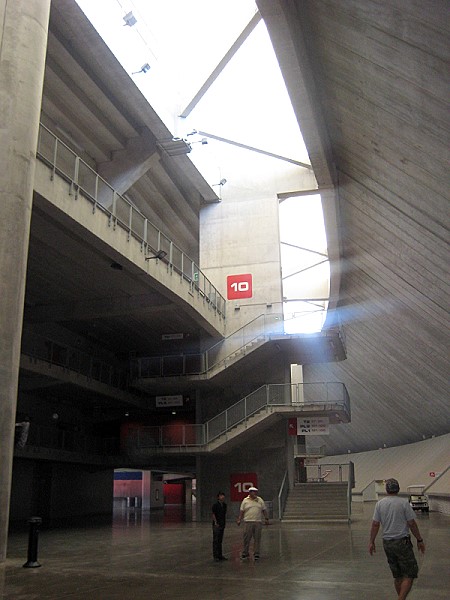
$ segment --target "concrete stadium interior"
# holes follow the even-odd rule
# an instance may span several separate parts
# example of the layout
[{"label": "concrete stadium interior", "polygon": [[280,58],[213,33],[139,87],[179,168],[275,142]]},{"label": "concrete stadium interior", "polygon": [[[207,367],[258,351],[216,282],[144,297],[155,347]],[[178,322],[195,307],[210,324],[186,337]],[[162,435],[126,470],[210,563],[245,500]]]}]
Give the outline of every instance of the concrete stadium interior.
[{"label": "concrete stadium interior", "polygon": [[[256,0],[252,27],[266,26],[308,152],[310,166],[297,163],[284,180],[269,171],[264,181],[242,181],[216,187],[209,184],[190,158],[190,140],[174,136],[74,0],[7,0],[3,4],[0,55],[1,137],[0,312],[0,379],[2,394],[0,421],[0,591],[3,598],[139,598],[159,584],[158,597],[205,598],[223,600],[238,598],[391,598],[387,573],[362,560],[378,482],[395,475],[406,493],[407,486],[420,483],[429,495],[431,514],[419,524],[437,540],[414,592],[430,599],[447,597],[450,586],[443,566],[450,513],[450,446],[448,269],[449,265],[448,126],[448,20],[446,3],[375,0]],[[285,334],[280,317],[284,309],[278,217],[279,205],[288,195],[300,198],[312,191],[320,193],[327,237],[330,283],[327,319],[321,332]],[[230,521],[235,518],[249,482],[257,484],[270,509],[273,528],[265,532],[269,571],[244,571],[238,559],[239,531],[229,532],[230,572],[205,571],[210,544],[210,509],[219,488],[227,494]],[[327,487],[343,479],[354,506],[339,518],[283,524],[283,509],[293,487],[308,480]],[[41,516],[49,580],[41,568],[18,577],[29,517]],[[251,274],[252,294],[231,298],[226,278]],[[297,555],[293,550],[305,536],[318,538],[315,557],[324,556],[324,565],[307,563],[306,548]],[[328,424],[325,434],[290,429],[299,418]],[[345,570],[326,539],[329,527],[344,543]],[[96,576],[92,567],[97,541],[110,558]],[[152,571],[143,584],[137,571],[151,547]],[[168,489],[177,490],[180,507],[167,506]],[[288,553],[290,570],[280,587],[280,566]],[[67,545],[67,555],[59,562],[58,545]],[[182,540],[165,547],[169,532]],[[181,565],[181,572],[171,582],[171,568]],[[123,580],[110,573],[123,564]],[[365,589],[381,572],[386,578]],[[56,580],[60,568],[66,586]]]}]

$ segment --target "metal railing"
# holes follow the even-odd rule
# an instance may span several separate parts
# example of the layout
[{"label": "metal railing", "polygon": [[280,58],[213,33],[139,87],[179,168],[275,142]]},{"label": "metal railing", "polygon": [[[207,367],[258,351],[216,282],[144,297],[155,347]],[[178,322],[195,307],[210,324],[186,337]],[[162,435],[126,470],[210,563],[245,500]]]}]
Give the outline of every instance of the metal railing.
[{"label": "metal railing", "polygon": [[205,374],[221,366],[225,367],[235,361],[237,357],[241,357],[252,351],[256,345],[265,341],[272,335],[283,335],[283,314],[261,314],[222,340],[217,342],[204,352],[200,353],[182,354],[165,356],[136,358],[132,363],[132,378],[166,377],[168,376],[199,375]]},{"label": "metal railing", "polygon": [[[194,375],[204,375],[222,366],[226,367],[254,350],[259,345],[275,337],[279,339],[283,336],[292,336],[296,334],[285,334],[284,329],[283,313],[275,314],[261,314],[225,338],[219,341],[203,352],[186,354],[181,353],[176,355],[145,357],[139,357],[133,360],[131,366],[131,378],[143,378],[177,376]],[[339,326],[339,336],[343,330]]]},{"label": "metal railing", "polygon": [[326,453],[326,445],[316,446],[307,446],[304,444],[298,444],[296,441],[294,444],[294,456],[300,456],[304,457],[313,456],[311,457],[320,456],[324,456]]},{"label": "metal railing", "polygon": [[220,316],[225,317],[226,300],[204,274],[196,263],[191,259],[159,229],[147,219],[143,213],[126,198],[114,190],[112,186],[46,127],[41,122],[39,132],[37,158],[50,167],[52,180],[56,174],[70,183],[69,193],[76,198],[81,195],[92,204],[93,212],[100,210],[109,216],[111,227],[120,227],[128,233],[128,239],[134,238],[141,243],[144,255],[155,255],[162,250],[167,255],[159,260],[166,264],[171,273],[176,274],[189,285],[190,292],[199,294]]},{"label": "metal railing", "polygon": [[306,466],[307,476],[307,482],[319,482],[328,481],[341,482],[348,481],[350,477],[349,468],[349,463],[318,463],[320,464]]},{"label": "metal railing", "polygon": [[284,510],[286,503],[287,498],[289,491],[289,487],[288,472],[286,469],[280,488],[278,495],[278,517],[281,521]]},{"label": "metal railing", "polygon": [[42,360],[52,365],[59,366],[74,372],[85,376],[89,379],[100,382],[113,387],[123,389],[127,388],[129,381],[128,372],[108,363],[101,359],[81,350],[43,336],[28,333],[23,335],[22,342],[21,352],[32,359],[37,359]]},{"label": "metal railing", "polygon": [[24,447],[26,452],[30,449],[35,453],[41,450],[58,450],[80,454],[113,456],[120,454],[118,438],[103,438],[85,434],[76,430],[64,429],[56,421],[54,427],[45,426],[31,422],[26,443]]},{"label": "metal railing", "polygon": [[138,451],[145,448],[172,447],[199,447],[204,446],[217,439],[242,423],[246,424],[251,417],[262,411],[279,406],[289,406],[300,409],[310,406],[316,408],[321,406],[324,410],[340,408],[349,414],[350,410],[348,393],[343,383],[335,382],[325,382],[321,383],[285,384],[269,384],[262,386],[203,424],[197,424],[173,426],[137,427],[130,436],[127,445],[130,451]]},{"label": "metal railing", "polygon": [[301,408],[320,405],[324,408],[339,405],[349,416],[350,412],[350,403],[348,393],[343,383],[337,382],[323,382],[319,383],[285,384],[269,384],[262,386],[206,423],[207,431],[206,437],[208,443],[241,423],[245,422],[256,413],[267,408],[277,406],[289,406]]}]

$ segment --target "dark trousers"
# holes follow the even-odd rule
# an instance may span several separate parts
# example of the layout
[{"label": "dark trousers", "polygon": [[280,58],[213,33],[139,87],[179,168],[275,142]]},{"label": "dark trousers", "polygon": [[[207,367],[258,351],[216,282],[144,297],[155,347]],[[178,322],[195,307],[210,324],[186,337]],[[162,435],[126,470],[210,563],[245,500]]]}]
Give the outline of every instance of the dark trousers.
[{"label": "dark trousers", "polygon": [[213,523],[213,558],[221,558],[223,554],[222,553],[222,544],[224,533],[225,526],[215,525]]}]

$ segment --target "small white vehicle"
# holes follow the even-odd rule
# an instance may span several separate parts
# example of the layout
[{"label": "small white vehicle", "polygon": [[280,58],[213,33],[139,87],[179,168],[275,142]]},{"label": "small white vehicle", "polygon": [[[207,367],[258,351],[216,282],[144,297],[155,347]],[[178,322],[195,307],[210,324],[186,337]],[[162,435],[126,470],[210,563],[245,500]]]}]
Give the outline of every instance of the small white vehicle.
[{"label": "small white vehicle", "polygon": [[418,484],[416,485],[412,485],[407,487],[409,498],[409,502],[411,507],[416,511],[429,512],[429,507],[428,496],[422,492],[426,486],[424,485]]}]

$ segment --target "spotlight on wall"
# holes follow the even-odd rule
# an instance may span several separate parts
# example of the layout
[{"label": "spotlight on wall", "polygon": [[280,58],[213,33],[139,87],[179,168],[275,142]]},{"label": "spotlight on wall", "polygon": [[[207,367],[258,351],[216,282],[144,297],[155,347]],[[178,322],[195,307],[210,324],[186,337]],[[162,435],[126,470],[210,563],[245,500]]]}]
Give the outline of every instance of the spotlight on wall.
[{"label": "spotlight on wall", "polygon": [[163,250],[159,250],[154,256],[149,256],[145,257],[145,260],[158,259],[162,259],[166,257],[167,256],[167,252]]},{"label": "spotlight on wall", "polygon": [[[191,147],[194,143],[195,144],[201,143],[203,145],[207,145],[208,144],[208,140],[207,138],[203,138],[200,140],[192,142],[190,141],[188,142]],[[189,133],[188,135],[190,135]]]},{"label": "spotlight on wall", "polygon": [[130,27],[134,26],[137,22],[137,20],[134,16],[132,11],[129,11],[123,18],[125,27],[126,26],[130,26]]}]

